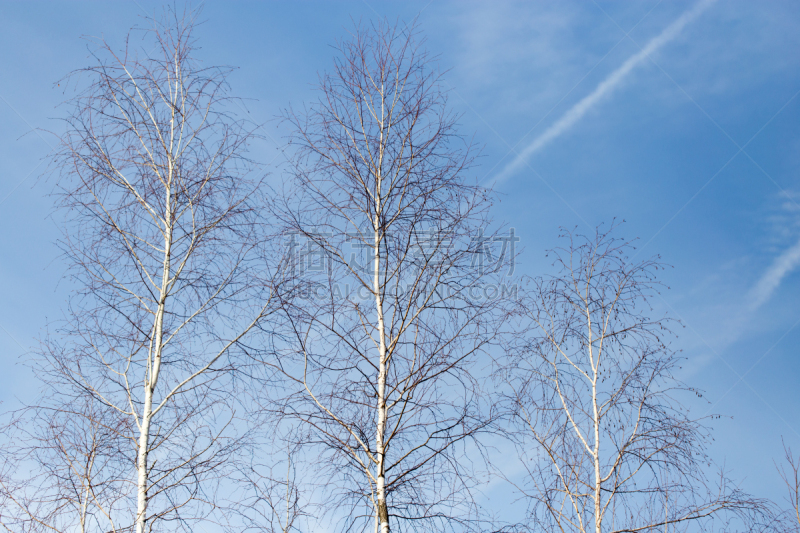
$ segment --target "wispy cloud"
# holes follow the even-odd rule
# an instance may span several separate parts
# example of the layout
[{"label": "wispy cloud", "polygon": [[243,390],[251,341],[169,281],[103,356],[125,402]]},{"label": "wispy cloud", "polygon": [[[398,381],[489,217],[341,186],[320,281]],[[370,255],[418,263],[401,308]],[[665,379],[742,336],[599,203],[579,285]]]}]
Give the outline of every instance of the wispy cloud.
[{"label": "wispy cloud", "polygon": [[612,93],[621,84],[631,71],[642,63],[652,54],[671,41],[690,23],[717,0],[701,0],[668,26],[657,36],[652,39],[638,52],[628,59],[601,82],[592,92],[577,103],[558,120],[537,137],[529,144],[507,165],[501,170],[495,178],[495,182],[499,183],[512,175],[524,166],[530,156],[571,128],[575,124],[593,107],[605,97]]},{"label": "wispy cloud", "polygon": [[768,301],[780,285],[785,278],[800,266],[800,241],[799,241],[779,255],[751,289],[749,293],[749,299],[748,306],[750,311],[754,311]]}]

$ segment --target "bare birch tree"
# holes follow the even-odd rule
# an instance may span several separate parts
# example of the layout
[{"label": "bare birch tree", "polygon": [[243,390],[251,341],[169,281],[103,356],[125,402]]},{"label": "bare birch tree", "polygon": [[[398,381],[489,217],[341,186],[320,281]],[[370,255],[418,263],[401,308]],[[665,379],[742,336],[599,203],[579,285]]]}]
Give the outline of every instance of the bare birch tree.
[{"label": "bare birch tree", "polygon": [[2,480],[3,510],[3,525],[6,530],[19,532],[72,531],[83,533],[95,531],[119,531],[115,519],[133,491],[126,478],[126,465],[119,460],[128,444],[125,439],[130,433],[127,420],[100,406],[89,397],[82,397],[71,405],[41,405],[27,408],[17,413],[11,427],[7,428],[6,435],[13,437],[4,448],[4,463],[18,465],[12,475]]},{"label": "bare birch tree", "polygon": [[522,457],[528,475],[521,488],[530,505],[533,530],[572,532],[630,532],[681,531],[693,526],[709,531],[715,520],[735,515],[746,517],[763,504],[733,487],[722,472],[717,479],[706,477],[709,460],[704,451],[708,432],[702,420],[693,420],[678,401],[682,392],[697,393],[677,380],[673,374],[680,359],[670,347],[670,319],[652,317],[649,303],[659,287],[657,274],[663,267],[656,259],[633,262],[627,257],[632,245],[613,236],[613,227],[590,238],[562,233],[567,246],[552,251],[557,272],[553,277],[533,279],[520,311],[530,324],[530,331],[509,346],[510,366],[507,372]]},{"label": "bare birch tree", "polygon": [[794,455],[790,447],[784,443],[784,459],[782,463],[778,468],[779,474],[786,487],[787,501],[789,505],[789,509],[784,512],[780,522],[781,528],[784,532],[791,533],[800,532],[800,458]]},{"label": "bare birch tree", "polygon": [[[485,349],[495,340],[502,315],[499,303],[510,289],[490,282],[500,280],[511,260],[514,239],[484,232],[490,200],[488,193],[465,178],[471,162],[470,147],[456,132],[456,117],[448,112],[438,70],[421,48],[413,29],[383,23],[356,29],[349,41],[339,44],[333,72],[320,78],[320,99],[303,114],[286,113],[295,133],[290,140],[297,150],[292,179],[275,208],[286,225],[287,243],[304,284],[296,287],[300,295],[284,304],[289,328],[277,366],[288,379],[288,395],[281,407],[281,414],[301,421],[310,432],[306,444],[317,446],[320,459],[313,465],[319,483],[344,519],[343,529],[359,531],[373,523],[376,532],[443,530],[458,523],[468,528],[475,516],[469,504],[473,475],[467,454],[493,415],[485,407],[475,364]],[[504,257],[484,261],[488,245],[507,238]]]},{"label": "bare birch tree", "polygon": [[[196,58],[197,49],[193,34],[198,12],[169,9],[147,29],[130,33],[119,53],[103,41],[92,52],[93,65],[74,73],[67,81],[85,88],[69,103],[70,113],[55,166],[61,206],[66,217],[62,245],[76,288],[61,329],[47,341],[40,375],[54,393],[67,431],[76,432],[90,419],[94,429],[108,431],[106,420],[115,419],[115,484],[128,484],[114,489],[125,502],[103,511],[109,515],[101,531],[153,531],[158,520],[178,528],[209,516],[215,509],[214,481],[224,476],[226,463],[238,450],[243,436],[234,395],[237,354],[250,349],[242,343],[271,311],[270,267],[264,261],[258,180],[250,179],[246,148],[252,132],[232,112],[226,77],[231,69],[203,66]],[[87,404],[102,415],[88,419],[66,409]],[[93,506],[86,495],[76,505]],[[69,480],[88,478],[79,470]],[[104,433],[98,438],[102,447],[109,443]]]},{"label": "bare birch tree", "polygon": [[287,442],[284,438],[274,438],[270,446],[262,446],[259,454],[254,454],[250,463],[237,474],[238,485],[244,488],[243,492],[238,494],[238,502],[233,507],[237,512],[237,521],[228,529],[238,532],[289,533],[304,531],[300,526],[301,519],[308,518],[311,506],[308,495],[303,491],[309,487],[298,480],[298,471],[304,467],[298,464],[299,450],[296,440]]}]

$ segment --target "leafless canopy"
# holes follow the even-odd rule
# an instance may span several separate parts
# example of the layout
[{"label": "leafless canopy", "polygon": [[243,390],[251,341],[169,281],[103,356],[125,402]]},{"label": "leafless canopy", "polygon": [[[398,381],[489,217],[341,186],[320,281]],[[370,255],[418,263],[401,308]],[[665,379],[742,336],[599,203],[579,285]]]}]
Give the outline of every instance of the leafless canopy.
[{"label": "leafless canopy", "polygon": [[731,486],[723,475],[709,480],[706,476],[708,460],[704,453],[707,429],[700,420],[692,420],[677,398],[690,391],[673,376],[679,359],[668,344],[672,335],[667,318],[652,318],[650,303],[659,286],[656,273],[664,267],[656,260],[634,262],[627,258],[633,246],[613,236],[613,227],[588,238],[564,232],[565,247],[553,251],[557,273],[553,277],[533,279],[521,312],[530,325],[529,332],[509,345],[510,365],[505,377],[512,390],[511,400],[519,431],[518,441],[528,476],[521,488],[529,504],[534,529],[570,532],[630,532],[680,531],[698,522],[709,528],[713,518],[725,518],[727,512],[747,514],[761,505]]},{"label": "leafless canopy", "polygon": [[98,405],[91,397],[85,396],[68,405],[35,406],[18,413],[10,429],[14,440],[5,444],[3,458],[6,465],[16,465],[15,471],[2,480],[3,497],[3,525],[7,530],[36,532],[43,531],[105,531],[114,528],[113,521],[125,507],[132,494],[127,465],[118,459],[124,455],[129,444],[126,439],[131,432],[127,419]]},{"label": "leafless canopy", "polygon": [[794,455],[790,447],[784,443],[784,460],[778,468],[779,474],[785,485],[787,497],[786,502],[790,506],[775,523],[780,525],[781,530],[790,533],[800,532],[800,458]]},{"label": "leafless canopy", "polygon": [[[93,65],[73,74],[65,83],[83,88],[68,104],[70,110],[55,166],[61,211],[65,216],[63,251],[70,264],[75,293],[60,329],[47,340],[38,373],[50,388],[41,408],[55,410],[61,434],[77,438],[88,423],[86,438],[98,433],[103,467],[113,473],[115,497],[109,507],[93,492],[105,486],[91,478],[101,465],[64,470],[54,478],[60,484],[92,485],[81,504],[97,508],[97,528],[102,531],[151,531],[160,519],[177,527],[208,517],[215,507],[214,481],[224,477],[226,466],[243,438],[235,419],[236,405],[232,398],[237,360],[243,341],[272,310],[268,265],[261,260],[264,229],[257,195],[259,183],[249,178],[249,165],[244,155],[251,132],[233,113],[225,79],[230,69],[203,66],[197,59],[193,33],[198,12],[169,9],[146,30],[130,33],[121,52],[104,42],[93,44]],[[80,442],[82,451],[95,457],[91,442]],[[59,449],[57,455],[68,461],[71,453]],[[103,447],[113,445],[115,453],[106,453]],[[41,517],[22,516],[45,524]]]},{"label": "leafless canopy", "polygon": [[475,517],[467,491],[473,482],[468,458],[459,456],[489,423],[474,363],[497,335],[502,286],[483,292],[484,284],[498,280],[511,255],[490,265],[481,263],[481,254],[495,235],[483,233],[490,203],[488,192],[467,182],[466,175],[471,162],[470,147],[456,132],[456,118],[446,110],[446,96],[433,62],[420,47],[414,28],[383,23],[356,29],[351,39],[339,45],[333,71],[320,79],[320,98],[305,114],[287,113],[297,153],[290,182],[274,209],[286,225],[286,240],[303,281],[285,306],[288,332],[279,368],[287,378],[288,397],[281,409],[282,414],[301,421],[310,430],[308,444],[318,446],[317,478],[336,505],[345,530],[361,531],[374,521],[375,530],[442,530],[457,522],[467,526]]}]

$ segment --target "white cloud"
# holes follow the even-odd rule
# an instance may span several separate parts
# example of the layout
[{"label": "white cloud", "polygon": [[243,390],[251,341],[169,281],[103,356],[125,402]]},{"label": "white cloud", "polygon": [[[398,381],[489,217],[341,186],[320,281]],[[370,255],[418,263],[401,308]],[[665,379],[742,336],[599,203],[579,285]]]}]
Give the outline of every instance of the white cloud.
[{"label": "white cloud", "polygon": [[612,93],[621,84],[631,71],[642,63],[652,54],[679,35],[685,26],[694,20],[716,0],[702,0],[693,7],[685,12],[677,19],[668,26],[657,36],[648,42],[642,49],[627,60],[607,77],[588,95],[581,100],[570,109],[558,120],[530,143],[495,177],[496,183],[503,181],[522,168],[529,157],[547,144],[567,131],[576,123],[593,107],[605,97]]},{"label": "white cloud", "polygon": [[770,266],[753,287],[749,293],[749,307],[751,311],[754,311],[769,300],[785,278],[800,266],[800,240],[776,258]]}]

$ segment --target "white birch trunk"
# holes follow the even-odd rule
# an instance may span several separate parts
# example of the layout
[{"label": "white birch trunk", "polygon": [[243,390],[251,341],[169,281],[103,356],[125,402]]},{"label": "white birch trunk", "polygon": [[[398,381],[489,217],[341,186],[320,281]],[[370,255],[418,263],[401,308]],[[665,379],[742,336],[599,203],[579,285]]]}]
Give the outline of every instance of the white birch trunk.
[{"label": "white birch trunk", "polygon": [[147,498],[148,479],[147,474],[147,462],[149,443],[150,419],[152,408],[152,390],[149,386],[149,383],[145,383],[145,400],[139,437],[137,465],[137,503],[136,526],[136,533],[144,533],[146,524]]},{"label": "white birch trunk", "polygon": [[136,533],[145,533],[148,501],[147,492],[149,483],[148,460],[150,430],[153,405],[153,396],[158,380],[160,370],[163,335],[163,320],[171,271],[172,217],[172,197],[170,185],[172,176],[172,168],[170,168],[166,191],[165,222],[164,240],[165,244],[162,278],[159,301],[154,322],[150,353],[148,359],[148,366],[144,389],[144,402],[141,419],[137,463],[137,509],[135,529]]},{"label": "white birch trunk", "polygon": [[592,386],[594,418],[594,437],[595,441],[594,450],[594,470],[595,476],[594,499],[595,533],[601,533],[602,529],[601,498],[601,490],[602,486],[600,456],[600,438],[599,425],[600,427],[597,399],[597,373],[595,372]]},{"label": "white birch trunk", "polygon": [[[381,176],[379,171],[376,181],[376,208],[374,226],[374,276],[373,281],[375,294],[378,325],[379,347],[379,364],[377,396],[376,463],[376,533],[389,533],[388,507],[386,501],[385,476],[385,450],[384,437],[387,417],[385,392],[388,369],[388,362],[386,358],[386,337],[382,294],[380,280],[380,271],[381,219]],[[381,153],[379,160],[383,158]]]},{"label": "white birch trunk", "polygon": [[602,485],[600,455],[600,419],[598,406],[597,387],[601,353],[598,351],[596,360],[595,360],[593,347],[592,322],[591,318],[587,313],[587,319],[589,343],[589,360],[592,367],[592,398],[594,434],[593,464],[595,477],[594,498],[595,533],[601,533],[602,529],[601,500],[601,491]]}]

